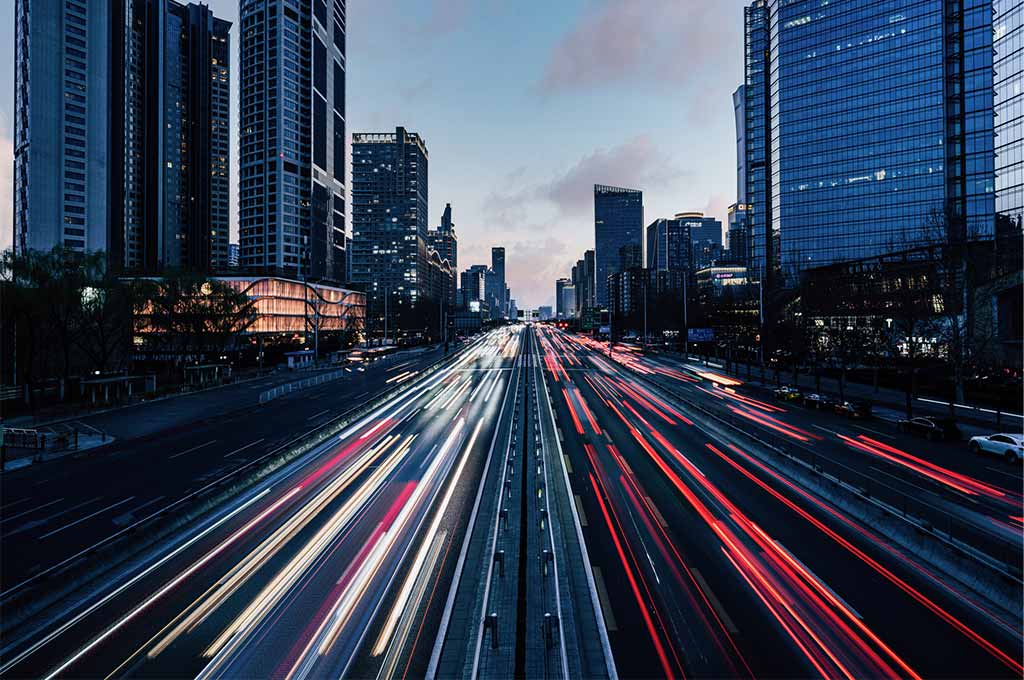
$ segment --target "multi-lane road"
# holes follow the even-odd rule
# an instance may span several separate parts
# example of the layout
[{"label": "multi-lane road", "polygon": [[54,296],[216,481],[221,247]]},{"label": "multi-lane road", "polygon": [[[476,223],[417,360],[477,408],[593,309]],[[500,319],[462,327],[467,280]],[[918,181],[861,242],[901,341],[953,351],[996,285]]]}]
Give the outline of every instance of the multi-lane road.
[{"label": "multi-lane road", "polygon": [[[547,677],[808,676],[1021,677],[1020,576],[1009,571],[996,589],[957,580],[964,566],[989,555],[986,572],[1020,563],[1021,520],[1020,470],[937,447],[935,454],[883,423],[853,423],[775,402],[699,365],[616,350],[550,328],[520,326],[493,330],[446,359],[429,354],[367,374],[358,388],[342,382],[295,394],[265,412],[240,412],[161,436],[121,442],[111,454],[94,460],[50,463],[3,477],[0,674],[6,677],[93,676],[238,677],[482,677],[543,674]],[[893,506],[910,501],[913,516],[936,524],[918,543],[896,539],[839,498],[850,489],[807,482],[798,465],[780,464],[782,441],[794,457],[875,482],[866,498]],[[371,400],[326,439],[184,512],[169,504]],[[945,540],[939,518],[956,521],[952,540],[965,542],[958,563],[936,559]],[[148,535],[147,512],[162,508],[159,539]],[[90,548],[139,523],[112,543],[120,558]]]}]

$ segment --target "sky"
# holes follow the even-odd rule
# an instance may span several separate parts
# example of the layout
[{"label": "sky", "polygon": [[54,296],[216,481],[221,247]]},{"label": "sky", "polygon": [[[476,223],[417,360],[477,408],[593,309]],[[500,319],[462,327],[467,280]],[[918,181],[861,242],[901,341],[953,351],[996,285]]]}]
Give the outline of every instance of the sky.
[{"label": "sky", "polygon": [[[429,224],[436,227],[445,204],[451,202],[459,241],[459,269],[489,261],[491,246],[505,245],[508,283],[520,309],[553,304],[555,284],[593,244],[593,183],[639,188],[644,191],[645,223],[683,211],[702,211],[725,221],[727,206],[736,199],[735,131],[731,95],[743,78],[743,0],[348,0],[346,116],[349,133],[389,131],[400,125],[423,136],[429,152]],[[1,0],[0,9],[0,250],[12,240],[14,1]],[[232,28],[232,134],[237,139],[237,25]],[[216,15],[237,24],[238,0],[206,0]],[[232,241],[237,238],[233,178]],[[233,177],[237,179],[237,148],[232,145]]]}]

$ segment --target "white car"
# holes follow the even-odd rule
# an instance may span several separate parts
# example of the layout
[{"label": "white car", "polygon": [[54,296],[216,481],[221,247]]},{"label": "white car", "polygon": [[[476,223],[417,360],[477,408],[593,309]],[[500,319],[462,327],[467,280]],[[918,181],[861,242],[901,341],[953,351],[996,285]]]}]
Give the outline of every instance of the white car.
[{"label": "white car", "polygon": [[986,436],[975,436],[970,439],[970,448],[972,452],[977,453],[985,452],[997,454],[1010,462],[1019,462],[1024,456],[1024,435],[1008,434],[994,434]]}]

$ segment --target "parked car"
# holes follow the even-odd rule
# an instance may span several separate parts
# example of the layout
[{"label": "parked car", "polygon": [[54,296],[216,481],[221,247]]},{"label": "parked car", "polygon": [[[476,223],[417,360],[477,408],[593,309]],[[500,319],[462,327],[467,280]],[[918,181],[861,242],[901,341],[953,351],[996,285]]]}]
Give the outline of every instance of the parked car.
[{"label": "parked car", "polygon": [[836,414],[845,416],[851,418],[869,418],[872,414],[872,406],[871,402],[863,400],[847,400],[834,403],[834,410]]},{"label": "parked car", "polygon": [[901,432],[922,436],[932,441],[945,440],[957,440],[961,439],[961,433],[954,419],[928,416],[900,420],[897,425]]},{"label": "parked car", "polygon": [[976,436],[971,438],[969,446],[972,452],[978,454],[982,452],[992,453],[1001,456],[1011,463],[1020,462],[1024,457],[1024,435],[1002,433],[985,436]]},{"label": "parked car", "polygon": [[803,394],[802,401],[805,406],[810,408],[825,409],[833,408],[837,403],[834,398],[824,394],[814,393]]},{"label": "parked car", "polygon": [[791,386],[783,386],[774,390],[773,394],[776,399],[783,401],[794,401],[800,399],[802,394],[800,390]]}]

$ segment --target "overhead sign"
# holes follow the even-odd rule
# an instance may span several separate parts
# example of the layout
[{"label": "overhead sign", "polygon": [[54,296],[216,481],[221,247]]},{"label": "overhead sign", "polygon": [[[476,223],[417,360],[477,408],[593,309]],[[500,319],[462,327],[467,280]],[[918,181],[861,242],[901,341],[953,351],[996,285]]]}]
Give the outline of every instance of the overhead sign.
[{"label": "overhead sign", "polygon": [[715,339],[713,328],[688,328],[688,342],[713,342]]}]

